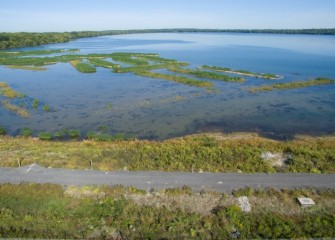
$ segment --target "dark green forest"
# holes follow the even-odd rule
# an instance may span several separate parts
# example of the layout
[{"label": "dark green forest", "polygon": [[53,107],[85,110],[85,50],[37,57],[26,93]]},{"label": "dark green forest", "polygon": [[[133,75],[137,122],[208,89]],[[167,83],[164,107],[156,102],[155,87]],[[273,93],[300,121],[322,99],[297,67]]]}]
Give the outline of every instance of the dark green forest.
[{"label": "dark green forest", "polygon": [[57,43],[67,42],[76,39],[81,38],[102,36],[109,35],[129,34],[140,33],[151,33],[190,32],[207,32],[220,33],[224,32],[235,33],[257,33],[280,34],[302,34],[325,35],[335,35],[335,29],[204,29],[182,28],[177,29],[152,29],[130,30],[119,30],[97,31],[79,31],[59,33],[59,32],[31,33],[26,32],[8,33],[0,33],[0,49],[4,49],[36,46],[44,44]]}]

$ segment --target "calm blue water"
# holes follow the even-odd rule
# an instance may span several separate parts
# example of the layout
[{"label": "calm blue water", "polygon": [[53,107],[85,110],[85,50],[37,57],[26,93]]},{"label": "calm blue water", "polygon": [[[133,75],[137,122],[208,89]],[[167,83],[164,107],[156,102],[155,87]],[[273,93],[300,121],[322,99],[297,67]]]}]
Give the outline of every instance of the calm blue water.
[{"label": "calm blue water", "polygon": [[[99,68],[96,74],[81,74],[68,64],[60,63],[48,66],[48,71],[38,72],[0,67],[0,81],[8,82],[12,88],[27,95],[29,99],[22,103],[29,107],[34,98],[51,107],[52,112],[45,112],[40,108],[36,110],[30,108],[31,118],[23,119],[0,107],[0,126],[4,126],[11,134],[17,134],[22,127],[30,127],[37,133],[43,131],[55,131],[65,129],[80,129],[84,138],[86,132],[98,130],[102,126],[107,127],[109,133],[123,133],[141,138],[162,139],[196,132],[217,130],[225,132],[240,131],[258,132],[276,138],[288,138],[296,134],[304,134],[317,135],[335,133],[335,85],[320,86],[298,89],[252,94],[246,91],[246,87],[268,84],[269,80],[247,78],[245,83],[214,82],[218,93],[209,93],[204,89],[184,85],[167,81],[136,76],[132,74],[116,74],[107,69]],[[158,34],[147,34],[121,35],[82,39],[66,43],[40,46],[32,49],[58,49],[79,48],[82,54],[93,53],[130,52],[158,53],[163,57],[189,62],[193,68],[205,64],[248,70],[255,72],[269,72],[285,76],[279,82],[287,82],[295,80],[305,80],[317,77],[326,77],[335,79],[335,37],[329,36],[251,34],[205,33],[174,33]]]}]

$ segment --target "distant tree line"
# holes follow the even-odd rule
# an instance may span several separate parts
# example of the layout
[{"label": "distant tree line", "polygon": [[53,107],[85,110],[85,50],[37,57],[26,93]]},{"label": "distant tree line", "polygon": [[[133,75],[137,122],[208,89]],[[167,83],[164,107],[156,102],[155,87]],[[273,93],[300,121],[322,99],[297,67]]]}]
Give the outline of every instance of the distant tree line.
[{"label": "distant tree line", "polygon": [[302,34],[325,35],[335,35],[335,29],[295,29],[297,30],[289,29],[204,29],[182,28],[176,29],[152,29],[130,30],[119,30],[97,31],[86,31],[68,32],[60,33],[56,32],[36,33],[21,32],[13,33],[0,33],[0,49],[16,48],[23,47],[28,47],[41,45],[46,44],[67,42],[76,39],[81,38],[102,36],[109,35],[131,34],[140,33],[160,33],[183,32],[207,32],[220,33],[224,32],[233,33],[257,33],[280,34]]}]

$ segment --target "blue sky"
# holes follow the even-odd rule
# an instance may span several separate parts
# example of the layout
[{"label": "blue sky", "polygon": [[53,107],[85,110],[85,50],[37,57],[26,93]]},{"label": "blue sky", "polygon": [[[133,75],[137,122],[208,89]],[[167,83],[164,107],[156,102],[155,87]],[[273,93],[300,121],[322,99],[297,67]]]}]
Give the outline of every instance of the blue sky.
[{"label": "blue sky", "polygon": [[258,29],[271,28],[275,29],[318,28],[335,28],[335,0],[206,0],[116,0],[0,0],[0,32],[11,32],[24,31],[28,32],[61,31],[102,30],[126,29],[161,28],[210,28],[233,29],[237,28],[250,29]]}]

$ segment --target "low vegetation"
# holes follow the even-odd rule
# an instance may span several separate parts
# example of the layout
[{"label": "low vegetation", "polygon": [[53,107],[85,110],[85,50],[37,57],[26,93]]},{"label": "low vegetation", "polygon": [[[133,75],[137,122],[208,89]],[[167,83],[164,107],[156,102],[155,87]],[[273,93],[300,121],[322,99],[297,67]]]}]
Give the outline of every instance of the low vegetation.
[{"label": "low vegetation", "polygon": [[88,61],[96,67],[102,67],[112,69],[116,69],[120,68],[120,65],[118,64],[112,63],[112,62],[97,58],[93,58],[89,59],[90,60]]},{"label": "low vegetation", "polygon": [[167,70],[174,72],[191,75],[200,78],[205,78],[215,80],[227,81],[234,82],[243,82],[245,81],[243,78],[220,74],[212,72],[197,70],[181,68],[170,68]]},{"label": "low vegetation", "polygon": [[86,73],[94,73],[96,72],[96,68],[89,64],[88,63],[84,63],[78,60],[72,60],[74,61],[70,61],[71,65],[76,68],[79,72]]},{"label": "low vegetation", "polygon": [[25,70],[40,71],[44,71],[48,69],[44,67],[28,66],[17,66],[9,65],[5,67],[8,67],[6,68],[17,69]]},{"label": "low vegetation", "polygon": [[12,104],[8,101],[7,100],[3,100],[0,102],[3,107],[9,111],[18,115],[21,117],[26,118],[28,118],[30,114],[29,113],[26,108],[22,107]]},{"label": "low vegetation", "polygon": [[307,87],[321,85],[335,84],[335,80],[330,79],[326,78],[317,78],[315,79],[304,81],[297,81],[286,83],[278,83],[270,85],[264,85],[259,87],[255,87],[249,88],[249,90],[248,91],[252,93],[261,92],[271,91],[278,90],[293,89]]},{"label": "low vegetation", "polygon": [[186,77],[168,74],[159,73],[155,72],[145,71],[138,71],[134,74],[141,76],[148,77],[152,78],[169,80],[175,82],[181,83],[186,85],[200,87],[212,87],[213,85],[211,82],[207,81],[202,81],[193,79]]},{"label": "low vegetation", "polygon": [[270,73],[256,73],[245,70],[234,70],[226,67],[222,67],[214,66],[202,65],[204,66],[199,67],[199,69],[203,69],[215,71],[219,72],[223,72],[230,73],[234,74],[247,76],[254,77],[258,78],[271,79],[273,80],[282,78],[283,77]]},{"label": "low vegetation", "polygon": [[[79,55],[73,54],[68,50],[51,50],[49,51],[42,51],[12,52],[0,52],[0,64],[21,69],[36,70],[42,66],[53,64],[60,62],[68,62],[79,71],[83,73],[92,73],[96,72],[96,67],[102,67],[111,69],[116,73],[131,73],[142,76],[153,78],[165,79],[192,86],[209,88],[214,84],[208,81],[203,81],[184,76],[159,73],[151,70],[163,69],[167,69],[178,74],[183,74],[201,78],[206,78],[212,80],[216,80],[236,82],[244,82],[243,78],[220,74],[212,72],[190,69],[180,68],[190,64],[172,59],[161,58],[158,54],[130,53],[125,53],[119,52],[107,54],[95,54]],[[40,56],[51,54],[60,53],[63,55],[49,56]],[[115,63],[108,60],[110,59],[119,63]]]},{"label": "low vegetation", "polygon": [[[66,188],[57,185],[45,184],[21,184],[17,185],[4,184],[0,186],[0,238],[11,238],[104,239],[232,239],[237,237],[243,239],[278,239],[307,238],[325,238],[334,236],[335,191],[331,190],[300,189],[296,190],[261,190],[252,192],[249,188],[241,191],[247,192],[252,206],[252,212],[246,213],[241,211],[234,196],[220,193],[194,193],[186,187],[181,189],[168,189],[146,195],[142,191],[131,187],[113,186],[91,187],[93,186],[75,187],[71,186]],[[301,209],[294,197],[303,195],[312,196],[316,202],[316,206],[309,209]],[[201,210],[201,206],[205,206],[206,211]]]},{"label": "low vegetation", "polygon": [[6,82],[0,82],[0,95],[2,95],[7,98],[15,98],[19,96],[19,93],[14,90],[9,86],[8,85]]},{"label": "low vegetation", "polygon": [[[94,168],[102,170],[121,170],[125,167],[131,171],[146,170],[173,171],[182,171],[189,172],[202,170],[208,172],[237,172],[241,171],[246,173],[265,172],[269,173],[276,172],[335,173],[335,137],[297,139],[289,141],[278,141],[262,138],[254,134],[225,135],[213,134],[188,136],[180,138],[166,140],[161,142],[129,139],[125,140],[123,135],[109,135],[105,133],[91,133],[87,135],[88,140],[67,142],[51,141],[38,141],[32,138],[1,136],[2,142],[0,146],[0,166],[17,167],[17,159],[22,158],[22,165],[28,165],[34,163],[47,167],[57,167],[77,169],[87,169],[90,165],[90,161],[94,161]],[[42,140],[57,140],[52,132],[37,136]],[[264,158],[264,154],[268,152],[282,156],[278,160]],[[69,136],[69,132],[64,132],[63,137]]]}]

